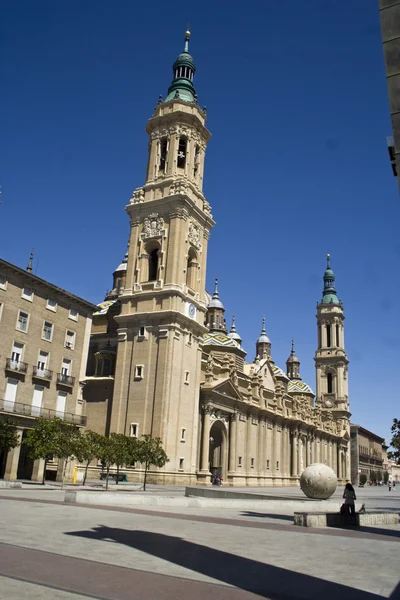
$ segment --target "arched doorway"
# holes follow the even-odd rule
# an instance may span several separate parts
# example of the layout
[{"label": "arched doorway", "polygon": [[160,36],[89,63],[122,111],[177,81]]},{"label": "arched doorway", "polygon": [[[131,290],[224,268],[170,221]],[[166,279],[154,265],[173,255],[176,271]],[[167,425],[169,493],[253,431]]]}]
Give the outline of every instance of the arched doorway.
[{"label": "arched doorway", "polygon": [[215,421],[210,430],[209,449],[209,466],[211,474],[211,479],[212,481],[217,474],[224,480],[226,479],[227,469],[227,438],[225,426],[221,421]]}]

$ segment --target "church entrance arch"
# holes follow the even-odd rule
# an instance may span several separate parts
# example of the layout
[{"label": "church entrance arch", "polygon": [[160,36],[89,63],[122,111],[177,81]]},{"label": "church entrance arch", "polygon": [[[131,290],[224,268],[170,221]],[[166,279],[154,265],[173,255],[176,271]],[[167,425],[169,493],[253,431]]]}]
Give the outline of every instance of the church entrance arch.
[{"label": "church entrance arch", "polygon": [[227,434],[225,426],[221,421],[217,420],[213,424],[210,430],[209,451],[209,461],[211,476],[211,480],[214,481],[215,477],[218,476],[224,480],[226,479],[227,471]]}]

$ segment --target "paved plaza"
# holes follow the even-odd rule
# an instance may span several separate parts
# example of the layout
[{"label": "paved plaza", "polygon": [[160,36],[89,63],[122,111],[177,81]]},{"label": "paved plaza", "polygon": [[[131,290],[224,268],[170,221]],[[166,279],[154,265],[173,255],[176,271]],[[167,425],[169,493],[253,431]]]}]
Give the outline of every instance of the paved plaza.
[{"label": "paved plaza", "polygon": [[[63,491],[56,487],[25,486],[22,490],[0,490],[0,599],[80,600],[87,597],[110,600],[134,600],[144,598],[167,600],[189,598],[195,600],[211,595],[218,600],[240,600],[260,598],[275,600],[302,599],[378,600],[384,598],[400,600],[400,526],[356,530],[295,528],[292,515],[283,503],[280,511],[239,510],[230,508],[202,509],[167,507],[97,507],[65,504]],[[369,509],[400,510],[400,491],[388,492],[387,488],[366,488],[355,491]],[[296,488],[265,488],[266,493],[284,497],[294,497],[302,493]],[[183,489],[150,487],[149,494],[183,495]],[[246,488],[251,493],[257,490]]]}]

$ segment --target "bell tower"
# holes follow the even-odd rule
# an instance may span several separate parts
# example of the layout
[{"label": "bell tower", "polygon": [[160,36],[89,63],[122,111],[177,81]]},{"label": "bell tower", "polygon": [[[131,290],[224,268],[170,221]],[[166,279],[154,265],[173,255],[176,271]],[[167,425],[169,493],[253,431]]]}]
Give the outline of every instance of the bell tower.
[{"label": "bell tower", "polygon": [[199,107],[193,81],[196,67],[188,49],[190,34],[187,30],[183,50],[173,65],[173,78],[166,99],[160,98],[146,129],[149,136],[149,148],[146,180],[143,187],[135,189],[127,208],[131,228],[125,285],[121,298],[121,314],[117,317],[119,339],[111,422],[111,431],[137,436],[148,434],[162,439],[169,461],[163,469],[153,474],[153,479],[167,483],[194,483],[196,478],[201,357],[201,340],[207,329],[204,325],[207,307],[205,290],[207,247],[210,230],[214,225],[210,206],[203,194],[204,157],[210,134],[205,126],[206,112]]},{"label": "bell tower", "polygon": [[319,408],[331,410],[334,416],[339,419],[350,419],[348,392],[348,361],[344,346],[344,318],[343,304],[338,298],[335,287],[335,277],[330,265],[330,255],[327,254],[327,267],[323,276],[324,284],[322,299],[317,306],[318,348],[315,355],[316,373],[316,404]]}]

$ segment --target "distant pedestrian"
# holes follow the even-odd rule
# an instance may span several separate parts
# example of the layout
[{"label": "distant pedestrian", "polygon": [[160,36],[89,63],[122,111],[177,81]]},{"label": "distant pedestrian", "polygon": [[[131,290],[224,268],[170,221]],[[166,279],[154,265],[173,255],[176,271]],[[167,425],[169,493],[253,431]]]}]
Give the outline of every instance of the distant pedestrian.
[{"label": "distant pedestrian", "polygon": [[348,518],[355,517],[355,505],[356,495],[353,486],[349,483],[347,483],[344,490],[343,497],[345,500],[345,506],[346,514]]},{"label": "distant pedestrian", "polygon": [[388,483],[388,487],[389,493],[391,490],[392,485],[390,481]]}]

